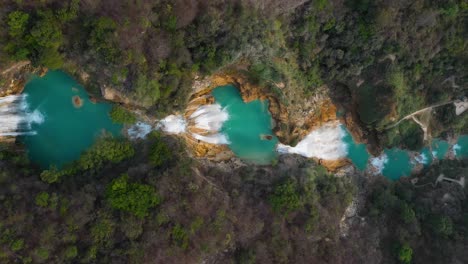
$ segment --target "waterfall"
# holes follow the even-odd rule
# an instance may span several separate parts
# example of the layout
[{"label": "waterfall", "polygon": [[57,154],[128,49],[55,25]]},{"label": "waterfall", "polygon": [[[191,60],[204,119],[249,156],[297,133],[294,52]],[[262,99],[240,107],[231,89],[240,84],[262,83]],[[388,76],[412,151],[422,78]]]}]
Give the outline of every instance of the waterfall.
[{"label": "waterfall", "polygon": [[137,122],[137,123],[130,127],[127,132],[129,137],[132,139],[144,139],[152,130],[152,126],[149,124],[142,122]]},{"label": "waterfall", "polygon": [[429,160],[425,153],[423,153],[419,154],[419,155],[415,157],[415,161],[418,163],[426,165],[428,164]]},{"label": "waterfall", "polygon": [[371,159],[370,163],[373,167],[375,170],[375,174],[381,174],[382,172],[389,160],[388,161],[388,156],[385,154],[380,155],[382,156],[376,157]]},{"label": "waterfall", "polygon": [[[197,130],[197,133],[190,133],[191,136],[196,139],[211,144],[228,144],[230,143],[226,135],[219,133],[224,122],[230,118],[226,110],[222,108],[219,104],[211,104],[209,105],[204,105],[200,106],[191,114],[187,120],[181,115],[170,115],[159,121],[156,126],[155,129],[161,130],[169,134],[178,134],[187,133],[187,128],[189,122],[191,127]],[[137,122],[136,124],[129,128],[127,132],[130,138],[134,139],[143,138],[152,131],[152,126],[142,122]]]},{"label": "waterfall", "polygon": [[25,93],[20,95],[12,95],[0,98],[0,136],[11,136],[30,135],[34,135],[37,133],[31,130],[31,125],[34,123],[38,124],[44,122],[44,117],[37,109],[30,113],[26,100],[27,96]]},{"label": "waterfall", "polygon": [[212,104],[210,105],[204,105],[199,107],[196,111],[192,113],[190,117],[195,123],[195,127],[204,130],[211,132],[215,132],[219,131],[222,127],[223,123],[229,119],[229,116],[226,110],[222,108],[219,104]]},{"label": "waterfall", "polygon": [[348,146],[343,140],[346,134],[344,129],[338,124],[334,123],[329,123],[311,132],[301,141],[294,147],[282,144],[278,144],[277,151],[284,154],[298,154],[310,158],[312,157],[327,160],[334,160],[346,157],[348,150]]},{"label": "waterfall", "polygon": [[156,128],[162,130],[167,133],[172,134],[177,134],[184,133],[186,130],[186,122],[184,118],[180,115],[170,115],[165,118],[159,122]]}]

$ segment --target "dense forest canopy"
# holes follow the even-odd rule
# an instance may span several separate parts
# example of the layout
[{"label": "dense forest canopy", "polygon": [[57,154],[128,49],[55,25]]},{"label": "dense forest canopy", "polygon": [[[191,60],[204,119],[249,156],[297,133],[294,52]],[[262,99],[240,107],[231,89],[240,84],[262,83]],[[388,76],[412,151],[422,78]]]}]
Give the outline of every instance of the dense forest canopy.
[{"label": "dense forest canopy", "polygon": [[[313,161],[299,157],[284,156],[271,166],[235,166],[228,162],[216,163],[190,157],[180,139],[153,132],[146,140],[130,141],[104,136],[74,162],[60,169],[55,167],[43,170],[29,160],[21,145],[0,142],[0,263],[464,263],[468,262],[468,208],[466,187],[451,183],[432,184],[440,174],[456,179],[468,175],[467,160],[440,161],[420,172],[416,186],[407,177],[393,183],[381,177],[368,178],[358,171],[346,176],[335,176]],[[121,0],[3,0],[0,4],[0,72],[19,61],[30,60],[33,66],[64,70],[78,78],[87,73],[86,90],[99,99],[102,86],[113,87],[132,100],[137,108],[158,118],[186,107],[194,76],[206,76],[234,65],[244,71],[250,81],[274,92],[285,105],[301,105],[325,88],[336,103],[355,110],[360,125],[379,147],[398,147],[415,150],[423,147],[422,132],[415,123],[407,122],[394,129],[384,129],[396,120],[425,106],[467,97],[468,3],[464,0],[288,0]],[[468,115],[455,116],[452,105],[436,108],[431,124],[433,137],[468,134]],[[116,123],[132,124],[137,116],[116,105],[109,114]],[[344,216],[353,203],[357,211],[349,222]],[[0,88],[8,84],[1,75]]]}]

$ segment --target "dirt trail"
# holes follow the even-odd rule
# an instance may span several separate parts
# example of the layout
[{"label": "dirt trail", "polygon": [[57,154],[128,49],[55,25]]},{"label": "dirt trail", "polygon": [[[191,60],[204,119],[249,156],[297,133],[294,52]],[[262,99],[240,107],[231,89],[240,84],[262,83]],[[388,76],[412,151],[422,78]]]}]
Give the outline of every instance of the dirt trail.
[{"label": "dirt trail", "polygon": [[395,127],[399,125],[402,121],[407,120],[411,118],[413,118],[413,116],[420,114],[422,114],[427,111],[431,111],[434,108],[458,102],[458,100],[454,100],[448,102],[435,104],[431,106],[421,109],[410,114],[404,117],[398,121],[394,124],[385,128],[387,130]]}]

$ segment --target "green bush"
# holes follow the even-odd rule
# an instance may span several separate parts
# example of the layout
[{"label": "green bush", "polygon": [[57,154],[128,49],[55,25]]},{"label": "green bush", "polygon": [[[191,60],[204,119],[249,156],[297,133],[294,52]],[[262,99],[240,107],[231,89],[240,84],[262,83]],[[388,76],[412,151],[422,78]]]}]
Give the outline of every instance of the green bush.
[{"label": "green bush", "polygon": [[178,224],[174,226],[171,232],[171,236],[173,241],[175,244],[183,249],[187,249],[189,244],[189,238],[188,233],[185,229],[184,227],[179,224]]},{"label": "green bush", "polygon": [[21,250],[22,248],[23,250],[24,244],[24,240],[22,239],[18,239],[14,241],[11,245],[11,250],[15,252],[17,252]]},{"label": "green bush", "polygon": [[46,192],[41,192],[36,196],[35,201],[36,205],[43,207],[47,207],[48,206],[49,194]]},{"label": "green bush", "polygon": [[49,260],[49,254],[50,254],[48,250],[45,248],[39,248],[35,250],[35,254],[36,254],[40,262],[43,262],[47,260],[48,258]]},{"label": "green bush", "polygon": [[398,252],[398,260],[402,263],[408,264],[411,263],[413,251],[411,247],[407,244],[405,244],[401,246]]},{"label": "green bush", "polygon": [[125,124],[132,124],[136,122],[137,120],[135,115],[123,107],[121,106],[114,105],[111,111],[110,112],[110,116],[112,120],[114,123]]},{"label": "green bush", "polygon": [[157,194],[155,190],[152,186],[148,185],[128,182],[129,176],[125,174],[120,177],[112,181],[107,190],[107,199],[110,205],[115,209],[132,213],[138,217],[143,218],[149,214],[149,209],[150,209],[156,206],[161,202],[161,198]]},{"label": "green bush", "polygon": [[75,246],[70,246],[68,247],[67,247],[64,253],[64,257],[67,259],[72,259],[78,256],[78,248]]}]

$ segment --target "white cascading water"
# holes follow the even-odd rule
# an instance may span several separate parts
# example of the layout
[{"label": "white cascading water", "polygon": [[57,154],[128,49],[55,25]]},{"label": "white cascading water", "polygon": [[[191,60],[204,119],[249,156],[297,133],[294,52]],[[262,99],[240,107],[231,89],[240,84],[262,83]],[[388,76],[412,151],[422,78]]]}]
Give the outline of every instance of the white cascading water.
[{"label": "white cascading water", "polygon": [[346,134],[343,128],[338,124],[334,123],[332,124],[326,124],[310,133],[294,147],[282,144],[278,144],[277,151],[284,154],[298,154],[312,159],[312,157],[327,160],[335,160],[343,158],[347,156],[348,148],[347,144],[343,140]]},{"label": "white cascading water", "polygon": [[[190,115],[189,119],[190,123],[194,123],[193,128],[195,128],[206,132],[207,133],[202,135],[195,133],[190,133],[195,139],[212,144],[230,144],[227,136],[219,132],[221,129],[224,122],[230,118],[226,110],[222,108],[219,104],[212,104],[210,105],[204,105],[199,107]],[[159,121],[155,128],[163,131],[169,134],[179,134],[186,133],[188,124],[184,117],[181,115],[170,115]],[[152,126],[142,122],[137,122],[136,124],[129,128],[127,132],[130,138],[134,139],[143,138],[152,131]]]},{"label": "white cascading water", "polygon": [[459,144],[455,144],[453,147],[453,152],[456,157],[458,155],[458,151],[462,150],[461,149],[461,146]]},{"label": "white cascading water", "polygon": [[129,137],[132,139],[144,139],[152,130],[152,126],[149,124],[142,122],[137,122],[137,123],[130,127],[127,132]]},{"label": "white cascading water", "polygon": [[186,130],[186,122],[184,118],[180,115],[170,115],[160,121],[156,127],[158,129],[160,129],[167,133],[172,134],[177,134],[184,133]]},{"label": "white cascading water", "polygon": [[429,162],[428,158],[425,153],[422,153],[420,154],[414,158],[417,163],[424,164],[428,164],[428,160]]},{"label": "white cascading water", "polygon": [[11,136],[30,135],[34,135],[37,133],[35,131],[31,131],[31,124],[36,123],[42,123],[44,120],[44,116],[37,110],[29,112],[28,106],[26,100],[27,95],[25,93],[20,95],[12,95],[0,98],[0,136]]},{"label": "white cascading water", "polygon": [[218,132],[222,127],[223,123],[229,119],[228,113],[218,104],[213,104],[209,105],[205,105],[201,106],[194,112],[190,115],[190,119],[194,120],[195,127],[200,129],[212,132]]},{"label": "white cascading water", "polygon": [[382,156],[371,158],[370,165],[374,168],[375,174],[381,174],[385,166],[388,162],[388,156],[385,154],[380,155]]},{"label": "white cascading water", "polygon": [[229,113],[218,104],[212,104],[210,105],[205,105],[201,106],[194,112],[190,116],[191,121],[193,119],[194,127],[208,132],[211,134],[205,135],[201,135],[196,133],[192,133],[192,136],[196,139],[207,143],[214,144],[230,144],[229,140],[226,135],[218,132],[222,129],[223,123],[229,119]]}]

